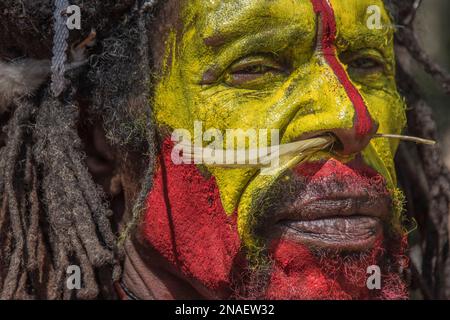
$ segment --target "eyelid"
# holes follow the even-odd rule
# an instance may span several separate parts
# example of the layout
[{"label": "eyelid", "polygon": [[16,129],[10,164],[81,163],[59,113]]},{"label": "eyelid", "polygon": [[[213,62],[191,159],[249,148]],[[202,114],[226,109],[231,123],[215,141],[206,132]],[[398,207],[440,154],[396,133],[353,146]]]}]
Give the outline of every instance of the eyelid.
[{"label": "eyelid", "polygon": [[282,71],[285,69],[282,64],[278,63],[274,58],[266,55],[257,55],[259,56],[254,56],[246,57],[232,64],[228,70],[229,73],[233,73],[238,72],[247,68],[254,66],[261,65]]},{"label": "eyelid", "polygon": [[365,49],[367,50],[363,50],[355,52],[345,52],[340,55],[340,60],[344,63],[348,65],[353,61],[364,58],[372,59],[377,62],[378,62],[385,72],[389,71],[390,67],[390,65],[379,51],[375,49]]},{"label": "eyelid", "polygon": [[280,80],[280,77],[284,77],[288,74],[287,69],[284,64],[279,61],[279,57],[272,54],[266,54],[256,54],[242,58],[231,64],[225,71],[223,77],[223,83],[232,87],[244,89],[253,89],[258,90],[263,88],[270,84]]},{"label": "eyelid", "polygon": [[215,83],[221,79],[227,74],[239,73],[239,71],[249,67],[256,66],[259,64],[262,64],[271,68],[280,70],[280,72],[288,73],[288,68],[281,63],[277,62],[278,56],[274,53],[261,53],[259,54],[253,54],[240,59],[230,64],[227,68],[223,69],[224,71],[219,72],[219,69],[215,67],[212,67],[204,72],[202,78],[199,83],[201,85],[210,85]]}]

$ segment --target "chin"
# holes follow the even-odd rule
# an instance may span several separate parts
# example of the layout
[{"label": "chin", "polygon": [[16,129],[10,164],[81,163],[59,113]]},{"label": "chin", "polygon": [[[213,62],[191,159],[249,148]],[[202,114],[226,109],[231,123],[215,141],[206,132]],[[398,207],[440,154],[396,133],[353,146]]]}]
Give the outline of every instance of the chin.
[{"label": "chin", "polygon": [[[250,262],[251,267],[247,267],[246,272],[238,273],[246,275],[237,281],[240,285],[234,289],[236,299],[298,300],[375,300],[408,299],[407,285],[402,274],[408,262],[404,253],[406,246],[405,239],[392,239],[388,241],[379,236],[371,248],[364,251],[355,252],[351,247],[348,251],[342,249],[309,247],[302,243],[286,239],[272,240],[266,252],[266,256],[261,258],[258,262]],[[371,266],[378,266],[381,272],[380,287],[370,289],[367,283]]]},{"label": "chin", "polygon": [[[288,184],[281,179],[272,185],[269,190],[256,206],[265,210],[255,210],[255,214],[259,219],[253,230],[253,238],[265,244],[256,255],[252,254],[249,263],[246,287],[240,293],[242,297],[273,299],[404,299],[408,297],[407,285],[403,278],[403,273],[408,263],[405,253],[407,245],[405,236],[392,226],[393,216],[392,193],[387,190],[385,181],[379,173],[365,165],[360,159],[346,164],[332,159],[320,162],[303,164],[289,172]],[[373,267],[380,271],[380,284],[376,289],[367,284]]]},{"label": "chin", "polygon": [[[253,247],[244,242],[238,228],[239,219],[245,219],[237,212],[231,215],[226,214],[223,208],[219,190],[214,177],[204,177],[195,165],[177,166],[170,161],[171,144],[167,142],[164,146],[159,169],[156,174],[153,187],[147,198],[148,206],[141,229],[144,240],[179,271],[182,280],[201,288],[198,294],[205,298],[248,299],[407,299],[407,287],[402,275],[408,263],[404,254],[406,247],[406,238],[393,227],[392,194],[386,189],[386,182],[379,173],[367,167],[360,159],[345,164],[333,159],[314,163],[306,163],[286,173],[291,179],[278,179],[256,198],[252,202],[251,220],[256,222],[249,232],[251,240],[261,245],[255,252],[248,249]],[[369,266],[379,266],[381,284],[379,289],[369,289],[367,283]]]}]

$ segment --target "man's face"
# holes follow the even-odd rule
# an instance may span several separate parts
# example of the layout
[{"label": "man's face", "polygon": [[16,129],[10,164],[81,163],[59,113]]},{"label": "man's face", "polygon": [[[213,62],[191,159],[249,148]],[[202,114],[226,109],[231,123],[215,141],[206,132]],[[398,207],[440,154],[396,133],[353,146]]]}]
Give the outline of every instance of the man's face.
[{"label": "man's face", "polygon": [[[283,159],[272,175],[264,175],[256,168],[230,168],[211,165],[175,165],[171,160],[171,138],[165,135],[153,188],[148,197],[149,208],[141,228],[149,243],[180,269],[188,280],[214,295],[233,286],[236,295],[262,295],[269,298],[335,298],[383,296],[366,290],[365,274],[368,265],[379,264],[383,269],[387,257],[400,255],[400,232],[401,195],[397,188],[393,158],[398,144],[394,140],[371,139],[375,132],[399,134],[405,124],[404,104],[397,91],[394,74],[393,29],[382,1],[348,0],[231,0],[193,0],[183,2],[180,12],[180,22],[167,37],[161,76],[155,90],[154,112],[162,134],[182,127],[194,134],[194,121],[202,121],[203,130],[214,128],[224,132],[228,129],[280,129],[280,145],[330,132],[339,140],[331,149],[318,152],[306,161],[295,161],[296,154]],[[395,276],[382,270],[384,279],[396,287],[383,295],[402,296],[403,287]],[[381,28],[369,28],[367,21],[379,12]],[[380,11],[368,11],[374,4]]]}]

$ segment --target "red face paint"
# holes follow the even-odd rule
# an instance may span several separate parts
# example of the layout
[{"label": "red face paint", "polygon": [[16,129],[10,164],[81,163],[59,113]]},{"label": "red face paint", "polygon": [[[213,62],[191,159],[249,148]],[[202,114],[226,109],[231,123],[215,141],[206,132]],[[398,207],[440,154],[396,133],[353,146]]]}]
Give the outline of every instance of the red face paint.
[{"label": "red face paint", "polygon": [[[195,165],[174,165],[171,159],[172,143],[167,139],[161,147],[161,153],[153,187],[147,198],[148,207],[142,228],[143,233],[149,244],[185,275],[185,278],[197,281],[212,291],[231,287],[234,275],[239,267],[236,263],[240,258],[240,243],[236,225],[236,217],[239,213],[228,216],[223,208],[218,187],[214,177],[205,177]],[[396,272],[384,273],[383,277],[385,286],[381,293],[368,290],[365,282],[367,265],[378,263],[381,258],[389,252],[391,259],[389,266],[398,265],[404,260],[404,246],[398,247],[398,243],[386,244],[384,239],[380,239],[378,244],[361,260],[347,260],[348,256],[336,257],[319,257],[304,245],[287,240],[276,240],[270,244],[269,252],[273,263],[265,297],[275,299],[289,299],[406,298],[406,287]],[[355,109],[354,127],[357,135],[361,137],[370,133],[373,129],[373,123],[362,96],[352,83],[337,56],[335,45],[336,35],[336,24],[333,9],[326,0],[311,0],[316,14],[320,15],[323,33],[320,40],[322,52],[326,61],[344,88]],[[334,161],[328,161],[325,165],[316,163],[304,165],[294,170],[296,174],[306,177],[312,181],[333,175],[347,179],[354,179],[360,185],[377,178],[377,173],[362,170]],[[380,185],[384,186],[384,181],[380,181]]]},{"label": "red face paint", "polygon": [[356,135],[360,137],[370,134],[373,130],[373,123],[364,100],[358,90],[351,81],[347,73],[338,59],[335,46],[336,34],[336,23],[333,9],[328,0],[311,0],[315,13],[320,16],[322,27],[322,33],[320,41],[322,53],[327,63],[333,71],[345,90],[355,109],[354,127]]},{"label": "red face paint", "polygon": [[367,287],[367,268],[372,265],[379,265],[382,270],[387,270],[386,263],[392,267],[401,265],[406,259],[403,254],[405,242],[399,241],[395,249],[391,246],[393,260],[388,262],[380,262],[385,254],[385,245],[380,240],[370,252],[358,257],[346,256],[335,256],[325,255],[320,259],[306,247],[289,241],[274,242],[273,247],[274,268],[265,297],[271,299],[325,299],[329,300],[342,299],[407,299],[407,287],[398,272],[381,272],[381,290],[372,290]]},{"label": "red face paint", "polygon": [[307,162],[293,168],[293,172],[297,175],[308,179],[309,182],[314,183],[315,181],[324,180],[331,177],[335,180],[338,180],[346,184],[348,189],[359,189],[370,186],[381,194],[389,194],[389,193],[386,187],[386,180],[380,173],[364,164],[363,160],[359,156],[353,160],[345,164],[333,158],[331,158],[326,161]]},{"label": "red face paint", "polygon": [[158,160],[160,164],[154,179],[154,186],[147,199],[148,206],[143,227],[143,231],[146,238],[152,246],[174,265],[181,270],[186,277],[198,280],[209,289],[216,290],[229,286],[229,280],[234,258],[238,255],[240,244],[236,228],[236,215],[227,216],[221,203],[219,192],[214,177],[206,178],[202,175],[195,165],[174,165],[171,159],[172,141],[166,140],[162,147],[162,153]]},{"label": "red face paint", "polygon": [[[407,286],[395,268],[407,268],[408,261],[405,252],[407,244],[406,236],[394,235],[388,237],[381,236],[376,242],[373,248],[364,253],[357,253],[325,254],[321,253],[315,254],[306,246],[288,239],[274,240],[271,245],[271,252],[274,265],[266,295],[270,299],[407,299]],[[325,161],[305,163],[293,168],[294,175],[303,178],[306,184],[329,183],[339,181],[344,189],[351,193],[374,192],[388,195],[385,179],[376,171],[366,166],[358,159],[345,164],[333,159]],[[368,277],[367,268],[375,264],[382,269],[382,285],[380,290],[369,290],[366,283]]]},{"label": "red face paint", "polygon": [[[171,160],[171,150],[173,146],[169,139],[163,143],[153,187],[147,198],[148,207],[142,227],[143,234],[148,243],[181,272],[186,279],[200,283],[211,291],[231,291],[235,277],[246,263],[242,261],[240,243],[236,226],[236,213],[229,217],[223,209],[218,188],[214,177],[205,177],[195,165],[174,165]],[[314,299],[331,298],[335,299],[354,298],[376,298],[383,297],[402,298],[406,297],[406,288],[397,273],[387,273],[382,276],[388,285],[382,293],[369,291],[365,286],[365,271],[368,264],[376,263],[385,252],[385,248],[380,242],[365,259],[348,262],[348,258],[318,258],[306,246],[286,240],[276,240],[271,244],[270,255],[273,260],[273,267],[264,297],[271,299]],[[296,174],[303,175],[313,181],[340,172],[345,175],[356,175],[353,169],[349,167],[342,169],[343,164],[333,160],[326,164],[306,164],[296,169]],[[362,172],[357,175],[361,180],[372,176],[373,172]],[[344,276],[336,277],[342,270],[334,267],[344,263],[346,272]],[[403,257],[402,248],[396,251],[400,262]],[[358,277],[353,276],[358,271]]]}]

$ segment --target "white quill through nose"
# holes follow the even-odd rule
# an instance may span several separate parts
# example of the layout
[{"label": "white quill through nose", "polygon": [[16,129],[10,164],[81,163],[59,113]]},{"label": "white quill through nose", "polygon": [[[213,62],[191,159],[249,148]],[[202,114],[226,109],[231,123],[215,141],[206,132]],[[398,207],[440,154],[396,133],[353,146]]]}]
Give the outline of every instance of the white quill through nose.
[{"label": "white quill through nose", "polygon": [[[208,147],[197,147],[187,144],[180,143],[183,147],[183,157],[190,159],[201,159],[201,163],[216,167],[237,168],[262,168],[269,167],[271,163],[277,157],[281,158],[289,155],[302,159],[298,161],[301,161],[315,153],[322,150],[332,149],[333,145],[337,140],[333,135],[329,134],[312,138],[274,146],[261,148],[220,149]],[[411,136],[390,134],[383,134],[379,133],[374,135],[373,139],[383,138],[390,139],[395,139],[429,145],[435,145],[436,141]],[[233,159],[245,159],[245,163],[228,163],[225,161],[217,162],[216,152],[224,156],[229,152],[233,154]]]},{"label": "white quill through nose", "polygon": [[[189,145],[181,143],[183,146],[183,157],[185,156],[192,159],[201,159],[204,163],[222,167],[257,167],[257,168],[269,166],[271,161],[273,161],[275,157],[280,157],[292,154],[300,154],[313,151],[318,151],[326,148],[332,144],[335,140],[332,136],[322,136],[320,137],[298,141],[286,144],[277,145],[263,148],[235,149],[221,149],[206,147],[193,147]],[[238,163],[226,163],[226,161],[222,161],[221,163],[216,163],[216,157],[211,154],[218,152],[224,155],[228,152],[233,154],[235,159],[245,159],[246,164]]]}]

